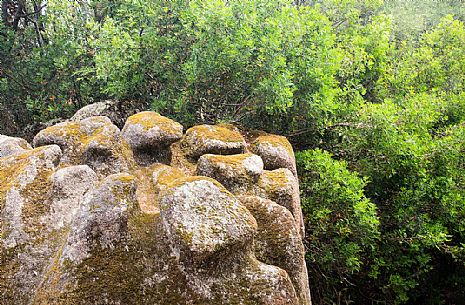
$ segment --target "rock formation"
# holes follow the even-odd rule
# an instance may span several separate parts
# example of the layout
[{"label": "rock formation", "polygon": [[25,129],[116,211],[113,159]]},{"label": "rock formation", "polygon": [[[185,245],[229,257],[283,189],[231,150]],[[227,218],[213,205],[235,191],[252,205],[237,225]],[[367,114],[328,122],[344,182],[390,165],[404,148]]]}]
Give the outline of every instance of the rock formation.
[{"label": "rock formation", "polygon": [[35,136],[32,147],[24,139],[0,136],[0,304],[305,304],[311,304],[302,240],[304,233],[293,150],[286,138],[271,135],[247,136],[247,141],[238,129],[228,125],[204,125],[192,127],[185,132],[180,124],[153,112],[142,112],[129,117],[121,131],[108,117],[79,114],[72,120],[44,129]]}]

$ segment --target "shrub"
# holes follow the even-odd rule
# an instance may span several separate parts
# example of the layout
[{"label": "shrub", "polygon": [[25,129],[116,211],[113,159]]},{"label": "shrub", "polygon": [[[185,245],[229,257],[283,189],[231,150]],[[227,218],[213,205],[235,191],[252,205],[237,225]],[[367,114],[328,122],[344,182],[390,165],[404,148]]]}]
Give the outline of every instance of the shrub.
[{"label": "shrub", "polygon": [[302,194],[302,206],[305,217],[306,232],[307,258],[313,298],[316,304],[336,302],[338,297],[350,301],[350,293],[343,289],[352,284],[353,276],[360,272],[367,272],[369,258],[373,255],[379,236],[379,222],[376,206],[364,195],[365,179],[361,178],[355,173],[348,170],[345,162],[332,159],[328,152],[318,150],[304,151],[297,154]]}]

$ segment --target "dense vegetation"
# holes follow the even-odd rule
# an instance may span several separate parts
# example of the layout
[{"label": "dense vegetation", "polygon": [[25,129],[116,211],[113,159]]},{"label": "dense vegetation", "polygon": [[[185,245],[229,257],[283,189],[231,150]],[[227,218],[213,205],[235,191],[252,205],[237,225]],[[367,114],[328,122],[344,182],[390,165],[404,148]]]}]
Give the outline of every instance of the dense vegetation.
[{"label": "dense vegetation", "polygon": [[33,121],[43,121],[67,116],[83,105],[109,98],[144,102],[151,108],[189,125],[194,123],[227,121],[286,135],[300,151],[297,155],[307,232],[307,254],[312,295],[315,304],[461,304],[465,298],[465,28],[465,4],[460,0],[438,1],[329,0],[323,1],[249,0],[136,0],[66,1],[2,0],[2,20],[0,27],[0,132],[22,129]]}]

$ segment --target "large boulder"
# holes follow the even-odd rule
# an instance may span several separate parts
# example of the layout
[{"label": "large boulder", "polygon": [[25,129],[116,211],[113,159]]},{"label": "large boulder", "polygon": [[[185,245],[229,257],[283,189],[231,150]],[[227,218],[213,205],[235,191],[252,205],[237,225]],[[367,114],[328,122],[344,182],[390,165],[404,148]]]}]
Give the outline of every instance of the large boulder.
[{"label": "large boulder", "polygon": [[264,171],[257,183],[255,194],[264,198],[269,199],[281,205],[289,210],[292,214],[299,229],[299,231],[302,237],[304,236],[304,224],[300,202],[299,185],[297,180],[290,170],[283,168],[282,168],[271,171]]},{"label": "large boulder", "polygon": [[218,155],[206,154],[201,156],[197,164],[197,174],[210,177],[215,179],[221,183],[229,190],[233,192],[244,191],[248,189],[256,183],[263,171],[263,161],[259,156],[249,153],[245,154],[231,155]]},{"label": "large boulder", "polygon": [[91,168],[86,165],[78,165],[63,168],[56,171],[51,177],[51,188],[50,195],[51,199],[49,215],[43,219],[47,222],[55,229],[60,229],[71,223],[80,207],[80,199],[98,182],[98,178],[96,174]]},{"label": "large boulder", "polygon": [[190,265],[200,264],[213,257],[221,258],[221,253],[232,249],[236,251],[250,243],[256,230],[256,221],[247,209],[217,181],[208,178],[196,177],[187,177],[174,181],[164,192],[161,196],[160,204],[163,223],[175,252],[180,253],[180,260],[184,260]]},{"label": "large boulder", "polygon": [[196,159],[205,154],[219,154],[223,155],[232,154],[236,154],[244,152],[246,144],[244,139],[238,131],[224,126],[214,125],[199,125],[188,129],[181,143],[182,148],[187,156]]},{"label": "large boulder", "polygon": [[239,196],[240,200],[252,214],[256,220],[258,225],[258,231],[255,240],[255,254],[259,260],[268,264],[277,266],[285,270],[289,275],[294,285],[295,290],[301,304],[310,304],[309,286],[304,253],[304,247],[301,241],[300,234],[293,217],[289,210],[278,204],[270,200],[255,196]]},{"label": "large boulder", "polygon": [[145,112],[129,117],[122,131],[106,116],[89,116],[93,113],[106,114],[89,108],[77,114],[73,120],[48,127],[35,135],[33,148],[22,139],[0,136],[0,304],[276,304],[311,305],[302,240],[303,230],[297,179],[284,162],[270,168],[260,155],[249,152],[250,145],[235,127],[202,125],[190,128],[183,137],[182,125],[153,112]]},{"label": "large boulder", "polygon": [[34,138],[33,143],[34,147],[53,144],[59,145],[63,152],[62,165],[69,165],[82,164],[88,165],[99,174],[104,175],[126,171],[131,165],[132,157],[132,153],[127,144],[121,138],[120,131],[107,117],[101,116],[97,116],[88,118],[78,122],[63,122],[45,129],[38,133]]},{"label": "large boulder", "polygon": [[32,148],[29,143],[25,140],[21,138],[5,136],[4,135],[0,135],[0,157],[4,157],[18,152],[24,152],[24,151],[32,149]]},{"label": "large boulder", "polygon": [[265,169],[272,170],[282,168],[286,168],[290,170],[294,175],[297,175],[296,167],[295,158],[292,146],[290,143],[285,137],[276,135],[260,135],[255,139],[251,145],[251,150],[256,154],[262,157],[265,165]]},{"label": "large boulder", "polygon": [[129,117],[143,110],[147,107],[144,103],[133,101],[106,100],[104,101],[98,102],[87,105],[80,109],[71,117],[70,121],[80,121],[91,117],[98,116],[105,116],[109,118],[117,127],[122,128]]},{"label": "large boulder", "polygon": [[122,130],[122,136],[134,151],[134,155],[139,164],[144,165],[149,165],[158,162],[169,162],[170,158],[169,154],[169,146],[174,142],[180,140],[183,134],[183,129],[182,125],[168,118],[162,116],[155,112],[146,111],[134,115],[128,118]]},{"label": "large boulder", "polygon": [[56,244],[56,238],[52,233],[51,223],[47,221],[49,217],[50,207],[51,178],[55,171],[61,156],[61,149],[55,145],[50,145],[0,158],[0,292],[0,304],[29,304],[30,297],[41,280],[41,274],[47,267],[50,260],[53,256]]}]

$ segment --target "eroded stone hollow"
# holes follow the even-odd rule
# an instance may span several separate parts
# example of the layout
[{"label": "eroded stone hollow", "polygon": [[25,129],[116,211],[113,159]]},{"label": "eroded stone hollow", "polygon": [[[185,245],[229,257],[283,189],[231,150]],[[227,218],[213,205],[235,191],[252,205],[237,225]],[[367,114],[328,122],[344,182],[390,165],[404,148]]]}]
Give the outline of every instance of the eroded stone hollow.
[{"label": "eroded stone hollow", "polygon": [[302,240],[304,233],[293,151],[288,141],[283,137],[262,134],[246,139],[232,126],[199,125],[184,131],[180,124],[153,112],[142,112],[129,117],[121,131],[108,117],[98,116],[61,123],[43,130],[35,136],[32,147],[23,139],[0,136],[0,304],[311,304]]}]

